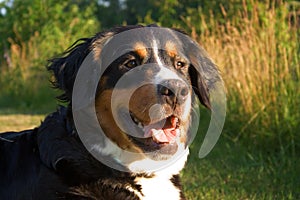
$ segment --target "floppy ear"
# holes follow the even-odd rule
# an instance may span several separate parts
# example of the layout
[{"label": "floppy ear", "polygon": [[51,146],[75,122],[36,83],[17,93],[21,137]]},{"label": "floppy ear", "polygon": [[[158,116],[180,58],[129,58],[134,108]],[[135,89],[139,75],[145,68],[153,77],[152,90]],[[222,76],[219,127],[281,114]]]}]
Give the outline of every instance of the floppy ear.
[{"label": "floppy ear", "polygon": [[79,68],[86,56],[90,53],[90,49],[92,38],[83,38],[76,41],[67,51],[63,53],[61,57],[54,58],[50,60],[48,65],[47,69],[53,73],[55,80],[52,81],[53,86],[60,89],[65,92],[57,98],[63,101],[70,101],[72,97],[72,91],[77,72]]},{"label": "floppy ear", "polygon": [[203,78],[199,72],[195,69],[194,65],[191,65],[189,69],[189,73],[193,89],[195,93],[198,97],[198,98],[202,104],[206,107],[210,109],[211,107],[210,101],[209,98],[209,92],[206,84],[203,79]]},{"label": "floppy ear", "polygon": [[58,97],[58,99],[66,102],[71,101],[74,82],[78,71],[85,58],[86,58],[91,51],[94,51],[95,55],[99,55],[103,46],[103,44],[109,38],[116,33],[109,30],[107,31],[98,33],[94,37],[88,38],[83,38],[76,41],[67,51],[63,53],[61,57],[54,58],[50,60],[48,65],[47,69],[53,73],[55,80],[51,82],[55,88],[58,88],[64,91],[64,93]]},{"label": "floppy ear", "polygon": [[188,54],[191,64],[191,65],[189,69],[189,73],[192,85],[195,93],[198,97],[201,103],[206,107],[210,109],[211,109],[210,92],[210,90],[214,88],[214,83],[218,81],[221,81],[221,78],[217,69],[217,68],[213,62],[209,57],[205,51],[205,50],[201,48],[201,47],[194,43],[190,43],[192,44],[190,48],[189,49],[189,56]]},{"label": "floppy ear", "polygon": [[65,92],[57,98],[63,101],[70,101],[72,97],[72,92],[75,79],[78,71],[80,67],[84,60],[91,51],[94,51],[95,57],[99,57],[103,46],[106,41],[114,35],[121,32],[131,29],[143,27],[142,25],[126,26],[115,27],[109,30],[97,33],[94,37],[88,38],[83,38],[76,41],[67,51],[63,53],[61,57],[54,58],[50,60],[47,67],[48,71],[53,72],[55,80],[51,82],[55,88],[59,88]]}]

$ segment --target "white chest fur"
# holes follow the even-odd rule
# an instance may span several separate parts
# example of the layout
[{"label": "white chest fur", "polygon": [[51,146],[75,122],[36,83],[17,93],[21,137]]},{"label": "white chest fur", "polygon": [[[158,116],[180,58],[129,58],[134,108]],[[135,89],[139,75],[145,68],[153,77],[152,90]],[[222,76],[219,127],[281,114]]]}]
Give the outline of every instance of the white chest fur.
[{"label": "white chest fur", "polygon": [[159,171],[155,172],[151,178],[143,177],[144,176],[140,177],[139,176],[135,178],[135,183],[141,186],[141,192],[135,190],[131,188],[127,188],[136,194],[142,200],[165,200],[169,199],[174,200],[180,200],[180,189],[174,185],[174,184],[171,180],[172,177],[180,172],[184,166],[187,159],[188,153],[188,149],[183,156],[174,163],[171,165]]},{"label": "white chest fur", "polygon": [[171,181],[171,180],[166,177],[156,177],[150,178],[138,177],[140,178],[136,178],[136,183],[142,186],[141,194],[139,193],[140,194],[135,193],[140,197],[141,200],[158,200],[162,199],[167,200],[167,199],[178,200],[180,199],[180,190],[176,187],[174,185]]}]

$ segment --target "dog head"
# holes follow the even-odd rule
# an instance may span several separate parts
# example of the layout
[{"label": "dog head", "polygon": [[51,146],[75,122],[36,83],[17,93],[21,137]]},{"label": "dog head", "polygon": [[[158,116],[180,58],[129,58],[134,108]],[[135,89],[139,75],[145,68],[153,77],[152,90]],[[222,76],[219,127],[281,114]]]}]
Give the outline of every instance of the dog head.
[{"label": "dog head", "polygon": [[[187,151],[187,146],[190,141],[189,131],[193,118],[192,113],[193,107],[197,102],[196,98],[206,107],[210,109],[209,91],[214,82],[220,81],[220,76],[214,64],[200,47],[183,33],[177,30],[165,28],[157,33],[154,25],[146,27],[140,26],[128,26],[115,28],[98,34],[91,38],[82,39],[66,52],[66,56],[51,60],[48,70],[53,71],[56,79],[54,85],[65,92],[59,99],[72,102],[72,92],[78,70],[88,55],[92,53],[94,61],[100,62],[113,54],[115,56],[105,69],[99,79],[95,96],[94,103],[97,119],[106,137],[111,145],[99,150],[107,155],[111,155],[122,165],[132,170],[143,171],[147,168],[140,165],[141,161],[147,165],[145,161],[164,162],[173,156]],[[129,162],[124,160],[124,155],[119,151],[122,150],[137,153],[142,156]],[[121,36],[121,42],[113,38],[127,32],[127,35]],[[117,47],[105,51],[106,46]]]}]

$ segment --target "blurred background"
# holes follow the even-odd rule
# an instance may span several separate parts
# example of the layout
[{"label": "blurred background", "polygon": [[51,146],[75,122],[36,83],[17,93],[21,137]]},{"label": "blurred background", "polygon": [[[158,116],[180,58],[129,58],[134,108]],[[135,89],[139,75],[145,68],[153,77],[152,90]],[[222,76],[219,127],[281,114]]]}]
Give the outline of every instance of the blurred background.
[{"label": "blurred background", "polygon": [[182,175],[185,192],[190,199],[300,199],[300,43],[299,39],[300,27],[300,1],[280,0],[164,0],[157,1],[145,0],[74,0],[66,1],[44,0],[0,0],[0,131],[19,130],[38,126],[45,115],[55,110],[58,104],[64,104],[54,99],[61,93],[52,88],[49,82],[52,78],[45,68],[48,59],[59,55],[79,38],[92,36],[97,32],[118,25],[156,23],[163,26],[181,28],[188,33],[206,49],[221,71],[227,91],[227,114],[225,126],[220,139],[212,152],[205,159],[198,159],[198,152],[207,128],[210,113],[203,111],[199,133],[191,147],[192,151],[188,164]]}]

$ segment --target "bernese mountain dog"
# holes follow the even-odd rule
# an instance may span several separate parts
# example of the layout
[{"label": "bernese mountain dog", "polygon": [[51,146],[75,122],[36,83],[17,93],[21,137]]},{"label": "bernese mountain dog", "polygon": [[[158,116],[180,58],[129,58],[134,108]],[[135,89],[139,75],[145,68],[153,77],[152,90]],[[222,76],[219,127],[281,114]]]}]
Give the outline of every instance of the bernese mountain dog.
[{"label": "bernese mountain dog", "polygon": [[136,25],[117,27],[99,33],[92,37],[80,39],[59,57],[49,60],[48,70],[52,72],[55,78],[53,85],[64,92],[58,99],[65,101],[66,106],[60,106],[57,111],[47,116],[40,126],[34,129],[18,132],[8,132],[0,134],[0,200],[63,199],[131,200],[185,199],[180,182],[179,172],[183,169],[189,153],[188,146],[193,138],[193,126],[197,126],[194,109],[201,104],[210,109],[210,89],[215,82],[221,81],[217,68],[201,47],[180,30],[160,27],[153,25],[146,26]]}]

